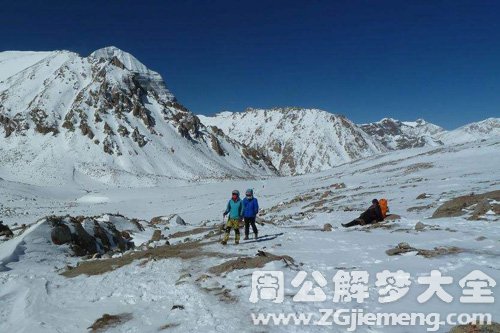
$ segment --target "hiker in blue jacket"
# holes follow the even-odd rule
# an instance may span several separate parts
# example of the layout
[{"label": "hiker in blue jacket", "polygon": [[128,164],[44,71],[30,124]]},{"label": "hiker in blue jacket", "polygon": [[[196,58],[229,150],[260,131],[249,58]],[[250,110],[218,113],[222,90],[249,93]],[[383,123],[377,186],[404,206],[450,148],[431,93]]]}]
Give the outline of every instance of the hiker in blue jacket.
[{"label": "hiker in blue jacket", "polygon": [[234,229],[235,233],[235,244],[239,244],[240,236],[239,223],[243,216],[244,206],[242,201],[239,196],[239,191],[237,190],[232,191],[232,196],[227,205],[226,209],[223,214],[223,216],[229,215],[229,218],[226,224],[225,233],[224,237],[221,243],[226,246],[228,239],[229,241],[230,233],[231,229]]},{"label": "hiker in blue jacket", "polygon": [[244,240],[249,240],[249,228],[251,224],[255,239],[259,238],[258,237],[258,231],[255,222],[259,209],[258,200],[253,195],[253,189],[249,189],[246,191],[246,195],[243,201],[244,210],[243,212],[243,216],[245,224],[245,235]]}]

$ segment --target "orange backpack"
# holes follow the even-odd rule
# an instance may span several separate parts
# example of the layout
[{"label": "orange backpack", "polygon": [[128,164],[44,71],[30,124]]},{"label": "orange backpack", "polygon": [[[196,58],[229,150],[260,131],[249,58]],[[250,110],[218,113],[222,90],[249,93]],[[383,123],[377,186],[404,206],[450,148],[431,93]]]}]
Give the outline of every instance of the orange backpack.
[{"label": "orange backpack", "polygon": [[381,199],[379,199],[379,205],[381,209],[382,215],[385,218],[387,215],[388,210],[389,212],[388,203],[387,199],[383,198]]}]

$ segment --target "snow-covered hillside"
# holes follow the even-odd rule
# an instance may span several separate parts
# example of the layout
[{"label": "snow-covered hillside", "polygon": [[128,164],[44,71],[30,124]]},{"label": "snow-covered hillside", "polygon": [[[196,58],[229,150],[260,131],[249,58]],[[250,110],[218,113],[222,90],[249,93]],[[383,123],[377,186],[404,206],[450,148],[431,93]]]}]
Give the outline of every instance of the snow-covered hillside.
[{"label": "snow-covered hillside", "polygon": [[0,149],[0,177],[41,184],[61,184],[89,179],[103,183],[134,185],[153,184],[162,178],[181,178],[186,179],[263,176],[275,173],[270,162],[253,149],[244,146],[225,136],[202,125],[197,117],[179,103],[168,89],[160,75],[150,70],[131,55],[113,46],[96,51],[86,58],[67,51],[41,52],[24,52],[10,51],[0,53],[0,131],[2,135]]},{"label": "snow-covered hillside", "polygon": [[[459,301],[463,291],[458,282],[472,271],[479,270],[498,282],[490,288],[497,303],[500,291],[499,240],[500,196],[500,139],[470,144],[394,151],[369,157],[318,173],[292,177],[276,177],[265,180],[229,180],[222,182],[202,183],[174,182],[151,188],[122,188],[104,189],[85,183],[85,190],[35,186],[0,180],[0,208],[5,223],[11,226],[17,236],[0,244],[0,332],[86,332],[91,325],[95,331],[124,332],[336,332],[347,332],[349,312],[345,313],[344,324],[318,325],[323,309],[338,309],[368,313],[414,313],[433,316],[428,324],[400,326],[362,325],[354,331],[362,333],[394,332],[421,333],[438,324],[438,332],[450,332],[451,325],[443,322],[446,315],[453,313],[491,313],[493,321],[500,322],[500,307],[488,303],[469,304]],[[230,244],[225,247],[218,243],[222,211],[232,190],[253,187],[261,205],[259,237],[233,246],[233,234]],[[338,272],[366,271],[369,275],[366,283],[368,295],[361,304],[355,301],[335,302],[334,275]],[[284,298],[281,304],[263,298],[252,304],[252,273],[259,270],[280,271],[284,274]],[[407,293],[393,302],[379,302],[378,274],[384,270],[408,272],[410,284]],[[339,224],[356,218],[370,203],[373,198],[387,198],[392,216],[381,224],[344,229]],[[454,280],[441,287],[454,298],[447,304],[437,294],[422,304],[416,300],[429,286],[419,282],[419,278],[428,277],[433,269]],[[310,324],[253,324],[252,314],[312,314]],[[294,300],[294,296],[308,283],[324,292],[326,300],[314,302]],[[466,197],[438,218],[431,218],[436,209],[453,198]],[[136,245],[135,249],[115,249],[120,237],[130,239]],[[301,286],[292,283],[300,270],[308,274]],[[320,272],[327,281],[321,287],[315,279],[314,271]],[[75,251],[91,250],[93,246],[95,255],[74,256]],[[492,193],[474,203],[466,203],[476,197],[472,194]]]},{"label": "snow-covered hillside", "polygon": [[401,121],[390,118],[385,118],[380,121],[361,125],[360,126],[363,130],[386,147],[391,150],[424,147],[433,147],[445,144],[449,145],[458,144],[500,137],[500,118],[491,118],[478,122],[468,124],[454,130],[448,131],[434,124],[429,123],[422,119],[411,122]]},{"label": "snow-covered hillside", "polygon": [[380,142],[387,148],[391,150],[413,148],[428,146],[438,146],[444,144],[435,137],[446,130],[436,125],[429,123],[422,119],[419,119],[414,122],[405,122],[389,118],[384,118],[381,121],[367,124],[360,125],[361,128],[375,139]]},{"label": "snow-covered hillside", "polygon": [[480,140],[485,140],[490,139],[496,137],[500,137],[500,118],[489,118],[482,121],[469,124],[463,126],[457,129],[447,132],[438,133],[436,136],[439,140],[443,141],[446,144],[458,144],[470,142]]},{"label": "snow-covered hillside", "polygon": [[325,170],[340,164],[382,152],[384,148],[345,117],[314,109],[290,108],[262,109],[250,109],[240,112],[222,112],[212,117],[200,116],[201,122],[208,126],[215,126],[223,131],[227,135],[244,144],[259,150],[270,157],[274,165],[282,175],[296,175]]}]

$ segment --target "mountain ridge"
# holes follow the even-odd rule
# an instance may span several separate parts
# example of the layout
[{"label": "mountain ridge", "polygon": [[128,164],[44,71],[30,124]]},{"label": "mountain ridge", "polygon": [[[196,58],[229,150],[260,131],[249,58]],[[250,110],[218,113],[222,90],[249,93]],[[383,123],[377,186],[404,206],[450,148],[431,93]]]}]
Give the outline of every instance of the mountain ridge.
[{"label": "mountain ridge", "polygon": [[[123,184],[149,182],[153,185],[160,177],[187,179],[214,178],[240,178],[271,175],[277,174],[265,157],[234,141],[222,136],[201,124],[198,118],[180,103],[169,90],[159,74],[148,69],[132,56],[125,52],[112,47],[98,50],[86,58],[69,51],[37,52],[0,52],[0,72],[4,73],[0,78],[0,131],[5,135],[0,149],[5,157],[1,160],[0,171],[4,174],[16,175],[25,181],[63,183],[74,180],[75,173],[106,183]],[[37,174],[40,179],[33,179],[33,174]],[[21,170],[18,164],[25,165]],[[2,68],[11,68],[8,72]]]},{"label": "mountain ridge", "polygon": [[373,141],[370,137],[344,116],[330,113],[322,110],[293,107],[266,109],[248,108],[243,112],[222,112],[213,117],[198,116],[203,123],[220,128],[223,132],[246,145],[262,151],[269,156],[276,168],[284,175],[294,175],[319,171],[327,169],[339,164],[385,151],[384,147]]}]

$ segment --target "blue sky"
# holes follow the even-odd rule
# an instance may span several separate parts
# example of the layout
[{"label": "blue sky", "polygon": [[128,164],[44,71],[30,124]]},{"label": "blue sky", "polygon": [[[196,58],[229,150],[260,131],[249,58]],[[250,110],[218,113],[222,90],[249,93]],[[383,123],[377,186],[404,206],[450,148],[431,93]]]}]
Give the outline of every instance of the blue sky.
[{"label": "blue sky", "polygon": [[298,106],[320,108],[330,112],[344,114],[357,123],[378,120],[386,116],[406,120],[422,118],[448,128],[452,128],[489,117],[500,117],[500,1],[439,1],[435,0],[365,1],[284,1],[278,0],[254,1],[127,1],[3,1],[0,11],[0,50],[43,50],[66,49],[86,55],[101,47],[113,45],[131,53],[152,69],[161,73],[169,87],[179,100],[195,113],[210,114],[223,110],[240,111],[248,107]]}]

